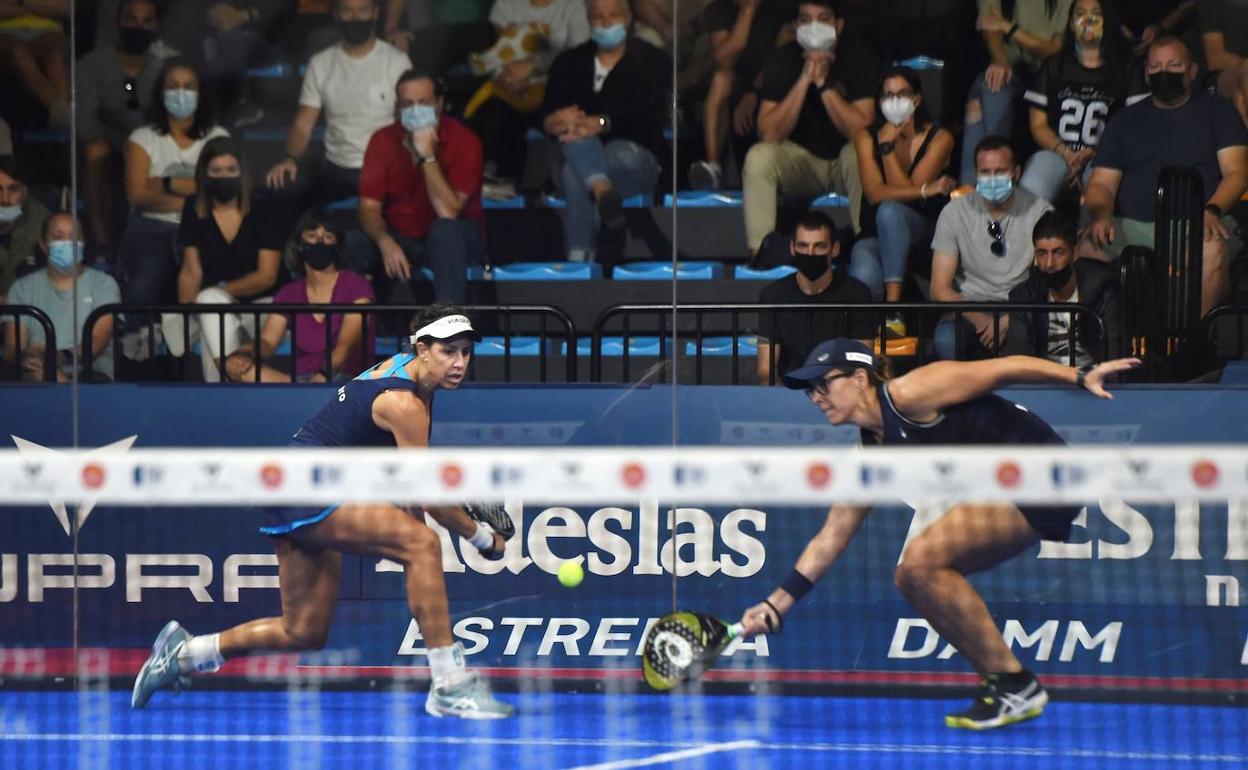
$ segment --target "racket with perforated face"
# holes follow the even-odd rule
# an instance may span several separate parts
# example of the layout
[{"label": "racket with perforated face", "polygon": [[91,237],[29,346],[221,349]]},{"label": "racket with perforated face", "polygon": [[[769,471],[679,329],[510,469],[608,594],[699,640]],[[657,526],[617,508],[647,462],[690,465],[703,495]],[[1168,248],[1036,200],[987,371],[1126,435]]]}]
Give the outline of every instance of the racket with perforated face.
[{"label": "racket with perforated face", "polygon": [[668,691],[680,684],[697,678],[713,665],[729,642],[742,632],[741,623],[728,624],[710,615],[689,611],[677,611],[661,617],[651,629],[644,643],[642,667],[645,680],[651,688],[661,691]]}]

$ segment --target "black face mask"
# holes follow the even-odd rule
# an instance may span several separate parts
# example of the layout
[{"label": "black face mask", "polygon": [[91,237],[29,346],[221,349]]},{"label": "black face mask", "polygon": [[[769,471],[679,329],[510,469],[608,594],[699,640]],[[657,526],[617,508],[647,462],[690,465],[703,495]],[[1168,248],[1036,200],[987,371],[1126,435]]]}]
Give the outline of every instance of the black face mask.
[{"label": "black face mask", "polygon": [[353,20],[349,21],[339,20],[336,25],[343,39],[348,45],[357,46],[367,41],[374,32],[375,20]]},{"label": "black face mask", "polygon": [[121,27],[119,40],[123,51],[131,55],[138,55],[144,53],[154,41],[155,31],[140,27]]},{"label": "black face mask", "polygon": [[214,201],[221,203],[225,203],[240,197],[242,188],[241,177],[209,177],[205,183],[205,190]]},{"label": "black face mask", "polygon": [[1046,272],[1037,270],[1037,274],[1042,283],[1051,291],[1055,291],[1064,287],[1069,281],[1073,272],[1073,264],[1055,272]]},{"label": "black face mask", "polygon": [[792,257],[792,263],[808,280],[815,281],[830,269],[828,255],[806,255],[795,253]]},{"label": "black face mask", "polygon": [[1187,94],[1187,89],[1184,72],[1156,72],[1148,76],[1147,80],[1152,94],[1155,99],[1163,104],[1174,104],[1182,100]]},{"label": "black face mask", "polygon": [[338,255],[338,246],[334,244],[316,243],[302,243],[299,248],[299,256],[306,267],[317,270],[324,270],[334,264]]}]

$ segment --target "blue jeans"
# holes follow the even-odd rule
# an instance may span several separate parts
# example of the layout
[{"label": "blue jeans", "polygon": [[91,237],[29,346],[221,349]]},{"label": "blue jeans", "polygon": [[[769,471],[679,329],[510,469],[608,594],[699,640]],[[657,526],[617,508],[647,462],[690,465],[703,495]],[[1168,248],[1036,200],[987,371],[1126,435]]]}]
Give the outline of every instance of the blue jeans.
[{"label": "blue jeans", "polygon": [[[1040,150],[1028,160],[1020,180],[1020,186],[1043,200],[1053,203],[1065,186],[1070,167],[1059,154],[1050,150]],[[1082,176],[1082,183],[1085,190],[1092,171],[1092,163],[1087,163]]]},{"label": "blue jeans", "polygon": [[565,227],[566,247],[569,253],[587,254],[595,248],[599,227],[597,208],[591,192],[593,185],[600,180],[607,180],[622,198],[653,192],[659,177],[659,162],[650,151],[630,140],[614,139],[603,142],[596,136],[567,143],[552,140],[552,175],[567,204]]},{"label": "blue jeans", "polygon": [[1016,70],[1012,78],[994,93],[989,90],[984,76],[977,77],[968,94],[967,102],[976,100],[980,101],[982,117],[978,122],[966,124],[963,138],[960,177],[961,184],[975,185],[976,175],[974,148],[985,136],[996,135],[1010,138],[1014,124],[1014,107],[1022,89],[1020,73]]},{"label": "blue jeans", "polygon": [[876,210],[876,229],[879,236],[860,239],[853,247],[850,257],[849,274],[867,285],[875,302],[885,299],[885,283],[901,283],[905,281],[909,254],[914,244],[930,242],[935,227],[929,220],[909,205],[895,201],[885,201]]},{"label": "blue jeans", "polygon": [[[933,346],[937,358],[941,360],[976,360],[993,356],[993,347],[985,348],[979,340],[973,325],[960,315],[939,320],[933,333]],[[1002,314],[1003,321],[1006,314]]]},{"label": "blue jeans", "polygon": [[[412,280],[420,280],[416,267],[427,266],[433,271],[434,301],[464,304],[467,298],[467,269],[470,264],[479,264],[484,253],[484,244],[479,222],[460,219],[436,219],[425,238],[409,238],[391,233],[413,267]],[[378,290],[378,295],[383,303],[388,297],[395,281],[385,273],[379,246],[361,230],[350,230],[346,237],[349,268],[371,279]]]},{"label": "blue jeans", "polygon": [[177,245],[177,236],[179,225],[149,218],[133,212],[129,218],[126,230],[118,246],[117,267],[122,299],[125,304],[170,304],[176,302],[176,278],[181,260]]}]

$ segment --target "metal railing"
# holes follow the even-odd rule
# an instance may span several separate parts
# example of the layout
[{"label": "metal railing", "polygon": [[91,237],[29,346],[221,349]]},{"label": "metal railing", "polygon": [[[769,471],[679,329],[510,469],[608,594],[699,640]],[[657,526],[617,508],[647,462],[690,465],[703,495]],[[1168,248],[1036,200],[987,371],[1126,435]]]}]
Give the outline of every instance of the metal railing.
[{"label": "metal railing", "polygon": [[[817,333],[816,317],[840,314],[842,336],[849,336],[851,313],[872,316],[876,351],[880,350],[879,340],[888,340],[886,316],[897,312],[920,316],[919,332],[908,337],[926,338],[944,316],[971,311],[991,314],[993,318],[993,355],[1000,355],[1002,342],[1000,331],[1001,315],[1013,312],[1043,314],[1055,312],[1074,313],[1076,320],[1068,326],[1069,364],[1075,365],[1081,320],[1095,324],[1099,340],[1099,361],[1109,357],[1104,319],[1092,308],[1074,303],[995,303],[937,303],[771,304],[759,303],[679,305],[675,314],[678,328],[672,328],[673,310],[671,305],[618,305],[604,310],[595,321],[592,334],[590,380],[603,382],[603,339],[608,336],[622,336],[622,379],[631,382],[631,355],[629,339],[639,336],[658,336],[658,359],[667,359],[670,349],[682,336],[693,340],[693,381],[702,385],[704,368],[703,342],[707,337],[727,335],[731,338],[731,384],[740,384],[740,339],[757,332],[757,321],[750,318],[767,316],[770,329],[776,329],[781,314],[803,315],[811,345],[835,335],[827,332]],[[769,347],[769,383],[776,384],[778,353],[776,344]],[[915,345],[916,364],[934,358],[921,345]],[[653,324],[638,326],[637,316],[653,319]],[[955,340],[961,340],[962,324],[957,324]],[[727,316],[709,322],[707,316]]]},{"label": "metal railing", "polygon": [[[94,309],[84,323],[84,337],[89,339],[94,326],[101,318],[125,316],[131,333],[145,337],[149,376],[156,377],[157,328],[163,315],[182,316],[182,348],[184,355],[191,352],[193,336],[190,320],[195,316],[217,316],[219,339],[224,339],[226,318],[230,315],[249,317],[256,334],[250,353],[252,366],[251,382],[259,382],[264,355],[259,342],[263,315],[280,314],[295,317],[308,314],[325,315],[325,371],[332,371],[333,335],[332,316],[360,315],[365,319],[361,344],[366,365],[403,350],[410,317],[425,308],[421,305],[325,304],[252,304],[107,305]],[[467,306],[463,309],[474,318],[474,326],[484,335],[501,334],[503,347],[503,379],[511,381],[514,366],[512,347],[513,336],[518,332],[529,333],[539,338],[538,372],[540,381],[546,382],[549,374],[549,359],[562,340],[566,382],[576,380],[576,336],[571,317],[555,306]],[[291,362],[289,375],[292,382],[297,380],[298,323],[288,323],[287,334],[290,338]],[[227,355],[222,344],[215,361],[225,381]],[[122,359],[122,334],[113,334],[114,360]],[[394,338],[394,352],[377,351],[378,339]],[[378,327],[393,331],[385,336],[377,334]],[[87,367],[91,362],[91,354],[87,352]]]},{"label": "metal railing", "polygon": [[[45,312],[35,306],[3,304],[0,308],[0,329],[3,329],[3,345],[7,354],[7,344],[8,326],[12,324],[14,337],[13,360],[8,362],[6,354],[6,365],[11,364],[14,368],[14,376],[16,380],[22,380],[23,347],[21,329],[21,316],[29,316],[39,323],[44,334],[43,371],[42,382],[56,382],[58,369],[57,344],[55,330],[51,320]],[[84,371],[91,371],[89,358]]]}]

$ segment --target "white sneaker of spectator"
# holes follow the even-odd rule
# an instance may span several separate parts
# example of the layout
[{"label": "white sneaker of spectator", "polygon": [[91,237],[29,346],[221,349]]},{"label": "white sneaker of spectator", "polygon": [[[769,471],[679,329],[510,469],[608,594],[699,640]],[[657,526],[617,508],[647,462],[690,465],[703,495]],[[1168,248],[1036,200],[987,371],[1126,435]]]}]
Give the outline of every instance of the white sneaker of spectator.
[{"label": "white sneaker of spectator", "polygon": [[719,163],[711,161],[699,161],[691,164],[688,174],[689,182],[692,188],[696,190],[708,190],[712,191],[720,189],[722,176],[722,170]]}]

